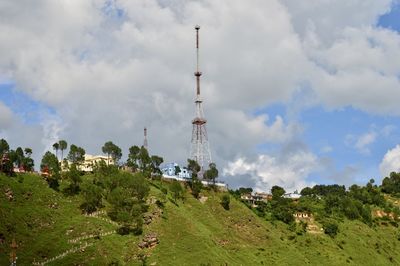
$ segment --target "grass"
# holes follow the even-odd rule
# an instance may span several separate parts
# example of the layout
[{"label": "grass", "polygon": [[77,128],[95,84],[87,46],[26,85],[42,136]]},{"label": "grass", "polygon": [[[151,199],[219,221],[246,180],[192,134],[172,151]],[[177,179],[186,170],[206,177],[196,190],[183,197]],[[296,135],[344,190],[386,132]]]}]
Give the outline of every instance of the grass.
[{"label": "grass", "polygon": [[[180,200],[174,205],[169,194],[164,206],[162,215],[144,228],[144,233],[157,232],[160,242],[155,248],[142,250],[137,246],[143,236],[122,236],[115,234],[97,239],[90,239],[85,242],[93,244],[84,250],[66,256],[49,264],[50,265],[122,265],[144,265],[142,257],[146,256],[145,265],[326,265],[400,265],[400,242],[398,238],[400,231],[389,223],[370,228],[361,222],[345,220],[340,224],[338,237],[332,238],[323,234],[307,234],[299,235],[288,230],[287,225],[280,222],[271,223],[257,216],[243,204],[231,198],[230,210],[225,210],[220,203],[221,193],[203,190],[202,194],[208,198],[203,204],[186,192],[184,201]],[[24,174],[23,183],[18,182],[18,178],[0,177],[0,231],[5,237],[6,244],[0,244],[0,265],[5,265],[9,262],[10,242],[14,236],[19,245],[17,252],[19,265],[32,265],[32,261],[42,261],[79,245],[68,243],[69,240],[85,234],[93,233],[100,229],[107,231],[115,229],[113,225],[95,218],[83,216],[78,208],[81,202],[80,196],[67,197],[50,189],[40,176]],[[151,197],[161,199],[162,192],[155,186],[151,186]],[[14,195],[14,201],[8,201],[3,193],[10,187]],[[153,211],[157,208],[155,204],[151,204],[149,210]],[[59,206],[55,209],[49,206],[55,203]]]}]

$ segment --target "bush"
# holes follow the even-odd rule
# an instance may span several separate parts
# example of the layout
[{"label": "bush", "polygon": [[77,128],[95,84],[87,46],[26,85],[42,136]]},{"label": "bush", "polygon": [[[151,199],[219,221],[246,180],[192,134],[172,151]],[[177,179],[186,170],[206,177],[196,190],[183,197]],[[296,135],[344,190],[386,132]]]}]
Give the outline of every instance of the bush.
[{"label": "bush", "polygon": [[336,236],[339,230],[338,225],[336,222],[332,221],[327,221],[329,222],[324,223],[324,230],[325,234],[326,234],[333,238],[334,237]]},{"label": "bush", "polygon": [[199,198],[200,193],[203,187],[202,182],[198,179],[195,177],[193,177],[191,184],[192,194],[195,198]]},{"label": "bush", "polygon": [[87,213],[91,213],[95,211],[100,207],[102,207],[102,200],[103,196],[102,193],[102,189],[96,185],[88,182],[82,185],[82,188],[81,193],[84,200],[80,207],[81,209]]},{"label": "bush", "polygon": [[222,207],[226,210],[229,210],[230,208],[230,198],[229,194],[224,194],[221,198],[221,203]]}]

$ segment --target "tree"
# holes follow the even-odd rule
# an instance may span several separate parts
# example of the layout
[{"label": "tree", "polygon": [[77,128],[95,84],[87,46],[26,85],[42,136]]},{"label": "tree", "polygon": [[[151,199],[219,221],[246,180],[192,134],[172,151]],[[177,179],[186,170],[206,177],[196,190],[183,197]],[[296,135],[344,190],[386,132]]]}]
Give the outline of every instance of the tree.
[{"label": "tree", "polygon": [[202,188],[203,188],[203,186],[202,182],[198,179],[198,173],[201,169],[200,165],[197,162],[197,161],[191,159],[187,159],[188,164],[187,166],[188,170],[192,173],[191,178],[190,187],[191,185],[192,195],[196,198],[198,198]]},{"label": "tree", "polygon": [[203,185],[201,181],[196,177],[198,176],[192,176],[192,179],[190,183],[191,188],[192,192],[192,194],[196,199],[199,198],[200,193],[203,187]]},{"label": "tree", "polygon": [[136,145],[129,148],[129,153],[127,161],[127,166],[131,167],[134,170],[132,171],[136,171],[138,169],[139,165],[139,158],[140,148]]},{"label": "tree", "polygon": [[61,161],[63,161],[63,151],[67,149],[68,145],[66,141],[64,140],[60,140],[59,143],[59,148],[61,151]]},{"label": "tree", "polygon": [[120,148],[112,142],[111,141],[107,141],[102,148],[102,152],[106,154],[107,154],[108,159],[107,164],[109,164],[109,161],[110,157],[112,158],[115,164],[118,164],[118,160],[122,157],[122,152]]},{"label": "tree", "polygon": [[103,196],[102,193],[102,189],[98,186],[90,182],[87,182],[82,185],[81,191],[81,195],[82,195],[84,200],[80,207],[81,207],[81,209],[88,213],[91,213],[95,211],[100,207],[102,206],[102,200]]},{"label": "tree", "polygon": [[146,209],[145,206],[145,200],[148,195],[150,189],[147,181],[142,173],[133,174],[120,172],[113,177],[119,182],[119,185],[113,188],[107,199],[111,206],[112,207],[108,214],[112,220],[119,222],[122,226],[119,231],[122,234],[126,234],[132,231],[136,234],[140,234],[142,232],[143,218],[143,214]]},{"label": "tree", "polygon": [[400,193],[400,173],[392,172],[391,172],[389,177],[385,177],[382,182],[381,188],[383,192],[394,195],[398,193]]},{"label": "tree", "polygon": [[3,155],[5,152],[9,152],[9,148],[10,149],[9,145],[5,139],[0,139],[0,155]]},{"label": "tree", "polygon": [[162,173],[160,169],[160,166],[164,161],[162,157],[155,155],[153,155],[152,157],[151,155],[152,172],[152,173],[157,175],[161,175]]},{"label": "tree", "polygon": [[221,198],[221,204],[225,210],[229,210],[230,208],[230,198],[229,194],[224,194]]},{"label": "tree", "polygon": [[73,144],[70,146],[70,150],[68,156],[68,160],[72,162],[72,164],[80,164],[84,162],[85,158],[85,151],[84,149]]},{"label": "tree", "polygon": [[52,153],[49,151],[47,151],[42,158],[40,168],[42,172],[45,168],[49,170],[49,176],[45,178],[48,183],[50,188],[53,188],[54,190],[58,190],[59,185],[58,181],[60,177],[60,168],[57,157]]},{"label": "tree", "polygon": [[18,147],[15,151],[15,161],[14,161],[17,167],[19,168],[23,166],[25,156],[24,155],[23,149],[20,147]]},{"label": "tree", "polygon": [[271,189],[272,197],[273,200],[276,200],[280,198],[285,194],[285,190],[281,187],[277,186],[273,186]]},{"label": "tree", "polygon": [[55,152],[57,159],[58,157],[58,151],[60,147],[59,143],[57,142],[53,144],[53,149],[54,149],[56,153]]},{"label": "tree", "polygon": [[[81,173],[77,168],[77,164],[76,163],[72,163],[69,167],[69,169],[67,173],[66,171],[66,176],[69,180],[70,181],[70,185],[66,188],[64,189],[64,193],[68,195],[74,195],[79,193],[81,189],[80,188],[80,183],[82,182]],[[71,147],[72,149],[72,144]]]},{"label": "tree", "polygon": [[32,153],[32,149],[30,148],[26,148],[24,149],[25,155],[23,163],[25,171],[33,171],[34,167],[34,161],[31,157]]},{"label": "tree", "polygon": [[313,195],[313,191],[312,188],[308,187],[306,187],[302,189],[300,193],[302,196],[309,196]]},{"label": "tree", "polygon": [[285,191],[282,187],[276,186],[271,187],[272,199],[270,203],[271,207],[271,211],[272,215],[275,219],[280,220],[288,224],[294,221],[293,212],[294,212],[294,208],[292,200],[287,198],[281,197],[284,195]]},{"label": "tree", "polygon": [[32,149],[27,147],[27,148],[24,149],[25,154],[29,159],[31,157],[32,153]]},{"label": "tree", "polygon": [[151,159],[146,148],[143,145],[140,149],[139,156],[139,168],[140,168],[142,172],[146,174],[146,176],[149,176],[151,169]]},{"label": "tree", "polygon": [[25,172],[26,171],[33,171],[34,167],[34,161],[33,159],[29,157],[25,157],[23,160],[23,164]]},{"label": "tree", "polygon": [[181,174],[181,168],[177,165],[173,168],[175,168],[175,175],[178,176],[179,174],[180,172]]},{"label": "tree", "polygon": [[205,179],[212,180],[214,185],[215,185],[215,180],[218,176],[218,168],[217,170],[216,165],[215,163],[211,163],[209,164],[209,168],[206,172],[205,170],[204,177]]},{"label": "tree", "polygon": [[192,179],[194,175],[196,178],[198,175],[198,173],[201,169],[200,165],[197,162],[197,161],[191,159],[187,159],[188,165],[187,167],[190,172],[192,172]]},{"label": "tree", "polygon": [[238,191],[240,195],[245,194],[250,194],[254,191],[253,190],[252,188],[248,188],[240,187],[238,190]]}]

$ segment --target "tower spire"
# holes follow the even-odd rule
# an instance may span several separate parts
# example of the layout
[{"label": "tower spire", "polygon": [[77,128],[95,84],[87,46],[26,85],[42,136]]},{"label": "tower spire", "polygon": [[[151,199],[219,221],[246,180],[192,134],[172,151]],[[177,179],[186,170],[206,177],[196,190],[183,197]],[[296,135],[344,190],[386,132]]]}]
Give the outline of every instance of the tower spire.
[{"label": "tower spire", "polygon": [[147,133],[147,129],[148,128],[144,127],[144,140],[143,147],[147,149],[145,150],[148,150],[148,146]]},{"label": "tower spire", "polygon": [[199,71],[199,32],[200,26],[198,25],[195,26],[196,34],[196,72],[193,74],[196,76],[197,90],[197,98],[201,97],[200,96],[200,77],[202,74],[203,73]]},{"label": "tower spire", "polygon": [[196,117],[192,120],[193,130],[192,128],[191,151],[190,158],[196,161],[200,165],[201,169],[198,176],[202,179],[205,168],[211,163],[211,156],[208,139],[206,127],[207,120],[204,117],[202,105],[202,101],[200,95],[200,78],[202,74],[199,69],[199,32],[200,26],[196,25],[195,27],[196,33],[196,71],[194,74],[196,78],[196,98],[195,102],[196,108]]}]

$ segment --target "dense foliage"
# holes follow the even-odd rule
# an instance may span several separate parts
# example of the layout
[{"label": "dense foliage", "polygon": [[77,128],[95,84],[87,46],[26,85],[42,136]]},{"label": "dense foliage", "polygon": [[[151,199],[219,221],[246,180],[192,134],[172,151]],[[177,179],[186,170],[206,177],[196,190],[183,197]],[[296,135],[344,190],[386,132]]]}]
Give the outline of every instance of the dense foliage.
[{"label": "dense foliage", "polygon": [[34,166],[34,162],[31,157],[32,153],[32,148],[27,148],[23,149],[18,146],[16,150],[10,149],[8,142],[4,139],[0,139],[0,171],[9,175],[14,175],[14,168],[16,168],[20,171],[24,171],[29,172],[33,171]]},{"label": "dense foliage", "polygon": [[[346,186],[336,185],[317,185],[302,189],[301,196],[298,200],[293,200],[284,196],[285,192],[283,188],[274,185],[271,190],[272,198],[267,201],[263,201],[251,202],[247,200],[242,200],[248,207],[253,209],[258,215],[272,221],[277,220],[287,223],[291,227],[294,222],[294,213],[298,212],[303,213],[307,213],[314,216],[316,220],[322,224],[325,233],[333,237],[339,232],[340,222],[344,219],[355,220],[359,220],[370,226],[374,226],[373,210],[383,210],[384,219],[391,219],[393,223],[397,224],[400,216],[400,209],[385,198],[384,193],[390,194],[393,196],[399,196],[400,190],[400,174],[392,173],[384,179],[381,186],[374,185],[375,181],[372,178],[365,186],[353,185],[346,190]],[[242,188],[229,192],[235,197],[240,199],[241,195],[248,195],[252,192],[252,188]]]}]

